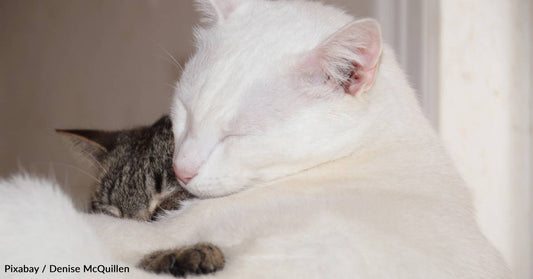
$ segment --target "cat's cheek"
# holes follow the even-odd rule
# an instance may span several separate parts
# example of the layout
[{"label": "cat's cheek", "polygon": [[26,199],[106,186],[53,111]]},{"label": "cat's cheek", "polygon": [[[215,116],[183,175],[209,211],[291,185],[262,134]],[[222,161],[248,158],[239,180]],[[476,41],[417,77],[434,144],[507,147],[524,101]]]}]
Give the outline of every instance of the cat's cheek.
[{"label": "cat's cheek", "polygon": [[187,110],[179,98],[177,93],[174,98],[172,107],[170,115],[172,123],[172,130],[174,137],[175,147],[179,147],[181,143],[186,132],[187,126]]},{"label": "cat's cheek", "polygon": [[224,148],[221,146],[212,152],[209,158],[200,169],[198,173],[184,188],[192,194],[201,198],[207,198],[223,196],[239,192],[247,187],[253,179],[253,173],[243,164],[242,157],[236,154],[232,155],[226,153]]},{"label": "cat's cheek", "polygon": [[226,173],[209,173],[209,175],[200,175],[196,177],[184,187],[188,191],[195,196],[201,198],[212,198],[230,195],[241,191],[247,188],[250,184],[251,179],[245,176],[241,172],[237,175],[229,175]]}]

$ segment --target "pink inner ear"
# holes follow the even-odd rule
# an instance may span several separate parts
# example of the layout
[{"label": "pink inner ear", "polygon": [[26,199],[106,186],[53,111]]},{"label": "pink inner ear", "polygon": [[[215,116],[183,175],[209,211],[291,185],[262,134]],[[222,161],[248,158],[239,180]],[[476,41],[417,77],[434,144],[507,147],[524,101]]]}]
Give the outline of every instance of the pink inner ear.
[{"label": "pink inner ear", "polygon": [[381,33],[379,25],[375,20],[369,19],[364,19],[350,23],[331,36],[316,49],[311,57],[319,57],[322,70],[333,83],[341,86],[347,94],[354,95],[368,90],[374,83],[382,50],[382,44]]},{"label": "pink inner ear", "polygon": [[206,0],[213,6],[212,8],[216,11],[217,19],[218,21],[222,21],[226,19],[237,7],[241,1],[242,0]]},{"label": "pink inner ear", "polygon": [[381,34],[379,26],[374,20],[364,20],[363,21],[354,23],[353,30],[352,30],[360,39],[363,46],[357,47],[355,52],[358,56],[358,62],[352,62],[354,67],[347,81],[342,85],[346,94],[355,95],[359,92],[364,92],[371,88],[375,80],[379,59],[381,55],[382,47]]},{"label": "pink inner ear", "polygon": [[374,66],[366,66],[366,67],[359,63],[353,61],[353,69],[350,73],[349,78],[344,82],[342,84],[345,93],[355,96],[358,92],[362,91],[366,91],[373,85],[378,66],[377,62],[373,62],[366,64]]},{"label": "pink inner ear", "polygon": [[361,70],[361,66],[358,63],[354,64],[354,69],[350,72],[350,76],[349,77],[346,81],[342,83],[342,86],[346,94],[355,95],[357,92],[361,90],[363,84],[361,81],[362,78],[364,78],[364,74]]},{"label": "pink inner ear", "polygon": [[205,16],[201,20],[208,23],[218,23],[222,22],[235,10],[242,0],[194,0],[197,4],[197,9]]},{"label": "pink inner ear", "polygon": [[239,1],[238,0],[234,0],[228,1],[229,0],[223,1],[219,0],[216,2],[219,2],[219,8],[221,13],[224,18],[227,18],[231,12],[232,13],[236,8],[236,5],[237,7]]}]

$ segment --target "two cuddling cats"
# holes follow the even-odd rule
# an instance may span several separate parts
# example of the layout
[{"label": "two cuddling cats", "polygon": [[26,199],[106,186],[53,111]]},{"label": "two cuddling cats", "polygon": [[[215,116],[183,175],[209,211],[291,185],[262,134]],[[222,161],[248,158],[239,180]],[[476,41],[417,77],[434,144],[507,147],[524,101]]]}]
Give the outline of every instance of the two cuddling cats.
[{"label": "two cuddling cats", "polygon": [[[56,130],[60,133],[67,135],[82,153],[97,166],[97,176],[99,180],[91,199],[90,211],[94,213],[103,213],[114,217],[135,219],[141,221],[154,221],[162,214],[167,211],[179,209],[182,202],[194,197],[183,189],[174,175],[172,164],[173,138],[171,121],[169,116],[164,116],[151,126],[141,127],[127,130],[113,131],[87,130]],[[191,247],[161,251],[149,255],[139,263],[139,267],[158,273],[170,273],[176,276],[183,276],[189,274],[214,272],[224,267],[224,257],[220,249],[210,243],[200,243]]]},{"label": "two cuddling cats", "polygon": [[[342,11],[317,2],[249,0],[197,0],[208,26],[195,30],[197,51],[187,64],[177,87],[171,112],[173,139],[172,164],[186,191],[199,198],[181,203],[181,207],[152,223],[58,210],[53,216],[67,221],[59,224],[60,232],[33,218],[52,219],[43,213],[58,205],[67,206],[67,197],[50,195],[50,182],[18,178],[1,182],[0,221],[12,220],[16,234],[1,229],[4,250],[0,254],[5,259],[36,257],[53,254],[56,259],[72,260],[72,251],[84,250],[82,258],[87,261],[102,258],[155,269],[160,266],[170,267],[168,272],[180,275],[180,265],[194,259],[226,257],[224,268],[210,275],[214,278],[510,278],[509,272],[499,254],[480,232],[475,220],[468,191],[418,106],[413,92],[389,48],[382,43],[379,25],[373,20],[356,20]],[[112,215],[126,217],[141,216],[142,220],[150,219],[172,194],[164,191],[165,175],[138,178],[149,192],[139,196],[148,198],[140,208],[116,209],[117,198],[105,193],[95,207]],[[36,249],[28,227],[38,230],[52,241],[61,254]],[[30,199],[37,208],[12,210],[15,204]],[[50,196],[46,209],[36,195],[22,197],[23,191]],[[57,233],[75,238],[67,244],[53,240]],[[169,154],[161,157],[161,168],[170,173]],[[76,235],[91,235],[90,241],[76,242]],[[19,237],[24,236],[25,255],[20,255]],[[215,271],[216,267],[192,270],[196,273]],[[139,272],[138,278],[158,276]]]}]

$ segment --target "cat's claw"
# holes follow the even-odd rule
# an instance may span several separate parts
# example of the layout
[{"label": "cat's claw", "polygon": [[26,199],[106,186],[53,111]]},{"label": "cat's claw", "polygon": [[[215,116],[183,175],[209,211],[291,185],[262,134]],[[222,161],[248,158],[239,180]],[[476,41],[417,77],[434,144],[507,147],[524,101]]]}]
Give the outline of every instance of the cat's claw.
[{"label": "cat's claw", "polygon": [[189,274],[205,274],[215,272],[223,268],[225,262],[223,254],[219,248],[209,243],[200,243],[192,246],[178,249],[176,249],[157,251],[147,256],[138,264],[140,268],[157,273],[169,273],[177,277],[184,277]]}]

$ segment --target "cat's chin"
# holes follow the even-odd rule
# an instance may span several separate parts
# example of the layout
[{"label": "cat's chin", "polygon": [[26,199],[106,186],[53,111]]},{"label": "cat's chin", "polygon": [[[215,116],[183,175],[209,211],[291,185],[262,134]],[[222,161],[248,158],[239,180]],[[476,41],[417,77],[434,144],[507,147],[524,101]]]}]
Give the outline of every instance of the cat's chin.
[{"label": "cat's chin", "polygon": [[220,191],[221,189],[212,188],[212,189],[200,189],[192,187],[191,188],[187,187],[186,188],[187,192],[188,191],[196,197],[202,199],[206,199],[223,197],[227,196],[241,192],[242,189],[236,190]]},{"label": "cat's chin", "polygon": [[186,190],[197,198],[204,199],[222,197],[238,193],[248,188],[246,183],[242,181],[240,183],[236,181],[234,183],[225,185],[223,184],[217,184],[205,183],[200,180],[196,179],[192,179],[189,183],[183,186]]}]

